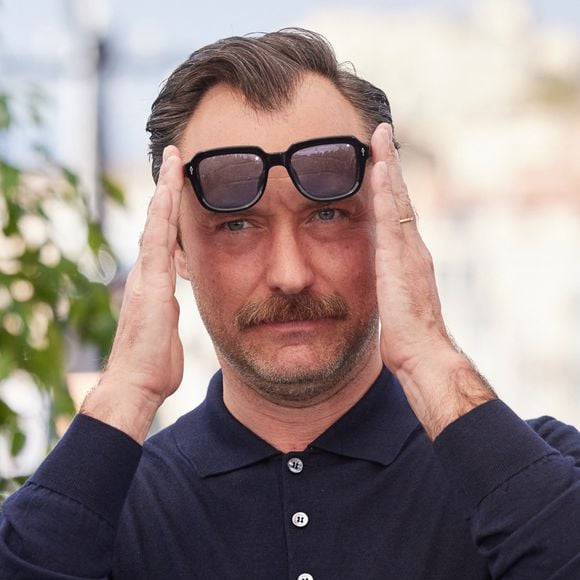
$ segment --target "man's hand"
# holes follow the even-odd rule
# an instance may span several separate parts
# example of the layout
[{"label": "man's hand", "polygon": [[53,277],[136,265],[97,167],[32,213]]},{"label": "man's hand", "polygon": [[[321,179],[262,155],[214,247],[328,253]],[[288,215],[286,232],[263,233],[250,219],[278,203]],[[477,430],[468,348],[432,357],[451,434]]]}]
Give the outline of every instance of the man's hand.
[{"label": "man's hand", "polygon": [[442,316],[431,256],[418,231],[414,212],[403,178],[398,154],[394,146],[390,124],[382,124],[376,130],[371,141],[373,160],[371,178],[376,224],[376,258],[377,292],[381,324],[380,348],[384,363],[398,378],[414,411],[430,437],[434,439],[448,424],[477,406],[496,397],[493,391],[464,354],[458,351],[447,331]]},{"label": "man's hand", "polygon": [[176,276],[173,257],[177,244],[177,227],[180,202],[184,182],[181,159],[177,147],[170,146],[165,149],[157,187],[149,207],[147,220],[141,241],[139,257],[128,277],[115,340],[104,374],[98,386],[89,393],[82,406],[81,412],[112,425],[125,432],[140,443],[144,441],[156,411],[165,399],[175,391],[181,382],[183,371],[183,348],[178,333],[179,306],[174,295]]}]

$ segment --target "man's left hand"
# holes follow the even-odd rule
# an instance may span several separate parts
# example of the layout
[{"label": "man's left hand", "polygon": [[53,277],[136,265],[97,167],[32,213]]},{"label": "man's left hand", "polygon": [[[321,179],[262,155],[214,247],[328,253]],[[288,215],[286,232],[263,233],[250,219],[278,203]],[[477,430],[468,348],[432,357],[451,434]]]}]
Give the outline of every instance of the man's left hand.
[{"label": "man's left hand", "polygon": [[376,257],[377,292],[381,326],[380,347],[384,363],[398,378],[414,411],[432,440],[450,423],[479,405],[495,398],[495,394],[467,357],[457,349],[447,331],[443,320],[431,255],[419,233],[415,215],[402,174],[398,153],[394,146],[391,125],[381,124],[374,133],[371,143],[373,160],[370,179],[376,224]]}]

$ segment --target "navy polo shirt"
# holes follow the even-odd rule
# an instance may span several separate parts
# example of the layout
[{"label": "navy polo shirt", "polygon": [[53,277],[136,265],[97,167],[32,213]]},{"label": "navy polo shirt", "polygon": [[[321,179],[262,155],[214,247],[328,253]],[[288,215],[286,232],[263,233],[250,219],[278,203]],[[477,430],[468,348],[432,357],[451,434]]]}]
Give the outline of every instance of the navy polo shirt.
[{"label": "navy polo shirt", "polygon": [[576,430],[547,417],[525,424],[500,401],[488,402],[453,423],[432,444],[411,410],[398,382],[385,369],[365,397],[303,451],[283,454],[240,424],[223,405],[221,373],[212,378],[205,403],[140,446],[121,432],[87,416],[77,416],[67,434],[29,482],[5,503],[0,535],[0,578],[237,579],[333,580],[337,579],[462,580],[497,578],[546,579],[580,578],[580,436]]}]

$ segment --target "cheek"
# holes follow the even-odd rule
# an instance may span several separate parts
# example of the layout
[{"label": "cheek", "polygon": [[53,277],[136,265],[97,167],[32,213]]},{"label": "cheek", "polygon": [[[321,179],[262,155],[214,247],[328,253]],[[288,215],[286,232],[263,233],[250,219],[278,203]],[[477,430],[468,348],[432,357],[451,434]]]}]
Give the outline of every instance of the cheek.
[{"label": "cheek", "polygon": [[244,303],[244,298],[240,294],[240,285],[236,284],[234,278],[226,275],[212,267],[200,267],[192,279],[192,287],[199,312],[206,327],[212,332],[227,333],[233,328],[233,321],[237,312]]},{"label": "cheek", "polygon": [[354,295],[360,298],[367,297],[369,298],[375,296],[376,288],[376,279],[374,263],[374,255],[369,251],[364,253],[358,253],[355,258],[351,262],[348,272],[349,288]]},{"label": "cheek", "polygon": [[256,248],[242,251],[241,244],[224,243],[221,237],[212,232],[211,228],[200,224],[194,219],[184,220],[182,222],[182,238],[192,283],[198,294],[213,301],[229,301],[230,297],[245,293],[252,277],[257,277],[258,264],[263,263],[256,255]]},{"label": "cheek", "polygon": [[350,266],[346,270],[347,279],[343,283],[343,289],[338,289],[339,292],[343,292],[345,298],[349,303],[352,315],[355,319],[366,320],[376,315],[377,310],[376,279],[374,253],[374,247],[368,243],[355,248],[350,255]]},{"label": "cheek", "polygon": [[220,260],[218,256],[213,256],[217,258],[210,263],[206,261],[200,261],[197,269],[194,275],[196,287],[206,296],[210,298],[213,302],[226,304],[245,294],[248,283],[248,268],[242,269],[227,261]]},{"label": "cheek", "polygon": [[368,290],[369,285],[374,286],[375,280],[374,255],[375,251],[372,236],[367,228],[362,228],[352,235],[346,236],[339,241],[326,247],[319,261],[326,270],[328,276],[332,279],[339,280],[346,286],[361,286]]},{"label": "cheek", "polygon": [[201,242],[193,253],[194,266],[192,279],[193,287],[200,309],[212,314],[214,318],[230,319],[253,295],[255,289],[259,284],[260,274],[258,264],[254,259],[246,261],[245,256],[233,255],[228,252],[217,250],[214,245]]}]

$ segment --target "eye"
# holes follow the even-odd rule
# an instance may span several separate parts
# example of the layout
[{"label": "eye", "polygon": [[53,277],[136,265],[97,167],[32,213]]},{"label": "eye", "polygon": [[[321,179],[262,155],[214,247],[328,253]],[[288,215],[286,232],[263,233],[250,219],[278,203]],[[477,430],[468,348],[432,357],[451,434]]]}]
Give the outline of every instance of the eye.
[{"label": "eye", "polygon": [[317,216],[320,220],[324,221],[328,221],[332,220],[336,218],[338,214],[337,210],[333,208],[325,208],[317,212]]},{"label": "eye", "polygon": [[236,231],[240,231],[249,227],[248,221],[241,219],[229,221],[223,224],[223,227],[230,231],[234,232]]}]

